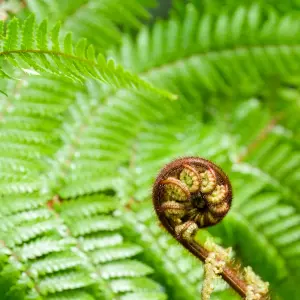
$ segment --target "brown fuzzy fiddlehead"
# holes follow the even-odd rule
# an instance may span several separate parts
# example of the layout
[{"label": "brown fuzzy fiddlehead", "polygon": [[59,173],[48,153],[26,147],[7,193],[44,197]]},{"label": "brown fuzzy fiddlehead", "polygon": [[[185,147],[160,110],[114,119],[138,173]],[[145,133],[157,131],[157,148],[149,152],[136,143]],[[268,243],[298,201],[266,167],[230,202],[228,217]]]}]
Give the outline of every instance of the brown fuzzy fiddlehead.
[{"label": "brown fuzzy fiddlehead", "polygon": [[[194,255],[204,262],[209,258],[210,252],[194,240],[194,236],[199,229],[214,225],[221,221],[229,211],[232,199],[232,191],[231,184],[227,176],[218,166],[207,160],[197,157],[186,157],[175,160],[164,167],[160,172],[157,177],[153,187],[153,203],[157,214],[163,226],[186,248]],[[222,269],[222,276],[242,297],[246,297],[248,285],[241,274],[229,265],[225,265]]]},{"label": "brown fuzzy fiddlehead", "polygon": [[179,158],[167,165],[159,174],[154,185],[153,192],[153,200],[156,211],[161,221],[172,235],[178,240],[187,240],[191,239],[198,229],[213,225],[221,221],[230,209],[232,194],[231,184],[224,172],[213,163],[204,159],[195,157]]}]

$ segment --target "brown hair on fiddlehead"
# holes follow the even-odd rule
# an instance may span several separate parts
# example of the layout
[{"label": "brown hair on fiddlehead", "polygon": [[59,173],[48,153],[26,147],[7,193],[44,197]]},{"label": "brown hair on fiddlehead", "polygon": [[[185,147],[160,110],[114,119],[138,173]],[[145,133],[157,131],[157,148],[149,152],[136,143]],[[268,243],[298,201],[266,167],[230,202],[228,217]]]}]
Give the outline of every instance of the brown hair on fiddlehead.
[{"label": "brown hair on fiddlehead", "polygon": [[155,182],[153,189],[153,200],[156,211],[161,221],[171,234],[179,240],[192,238],[199,228],[202,228],[216,224],[222,220],[230,208],[232,197],[232,191],[230,181],[222,170],[210,161],[196,157],[188,157],[175,160],[164,167],[159,174]]},{"label": "brown hair on fiddlehead", "polygon": [[[220,255],[197,243],[194,239],[194,235],[199,229],[214,225],[221,221],[228,212],[231,206],[232,196],[232,189],[231,184],[227,176],[220,168],[210,161],[197,157],[180,158],[166,165],[160,172],[157,177],[153,187],[153,203],[157,214],[163,226],[186,248],[194,255],[207,265],[207,269],[215,270],[217,266],[221,266],[218,271],[227,282],[243,297],[247,299],[266,299],[268,290],[267,284],[257,279],[255,284],[250,284],[246,278],[229,263],[220,261]],[[211,288],[202,290],[204,295],[210,294]],[[253,294],[256,298],[251,298]],[[211,262],[214,257],[213,265]],[[264,289],[260,288],[262,285]]]}]

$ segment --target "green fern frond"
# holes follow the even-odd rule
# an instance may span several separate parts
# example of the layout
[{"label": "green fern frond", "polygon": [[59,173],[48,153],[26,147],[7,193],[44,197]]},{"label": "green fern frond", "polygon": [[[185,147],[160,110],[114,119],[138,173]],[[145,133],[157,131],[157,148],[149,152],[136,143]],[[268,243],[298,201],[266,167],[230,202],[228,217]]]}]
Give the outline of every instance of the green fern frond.
[{"label": "green fern frond", "polygon": [[17,226],[22,223],[28,221],[40,221],[49,219],[51,217],[51,213],[47,209],[43,208],[40,208],[33,211],[24,211],[20,213],[11,215],[12,216],[7,216],[5,220],[1,225],[1,227],[6,228]]},{"label": "green fern frond", "polygon": [[43,259],[40,260],[32,263],[28,271],[31,275],[35,277],[44,276],[47,274],[51,274],[62,270],[66,270],[83,265],[84,263],[79,255],[75,253],[70,253],[68,252],[64,253],[63,252],[56,254],[52,254]]},{"label": "green fern frond", "polygon": [[[149,87],[146,83],[100,58],[94,59],[95,50],[87,44],[94,41],[99,48],[118,43],[123,27],[138,28],[145,11],[132,0],[116,7],[117,0],[107,2],[105,9],[98,9],[103,2],[88,1],[81,8],[82,0],[74,1],[68,9],[63,2],[29,1],[29,9],[49,13],[51,24],[57,18],[63,18],[62,33],[72,29],[75,37],[88,37],[74,45],[70,33],[61,38],[59,25],[48,31],[46,21],[37,26],[31,16],[20,25],[16,19],[12,20],[3,34],[3,77],[10,74],[19,81],[3,78],[1,84],[8,93],[8,97],[1,96],[0,106],[1,196],[0,289],[4,287],[3,296],[15,299],[156,299],[197,299],[201,288],[203,269],[158,227],[149,201],[150,187],[160,167],[177,156],[200,155],[221,164],[231,178],[235,195],[232,210],[223,222],[210,230],[225,246],[233,246],[243,263],[251,265],[265,280],[269,280],[274,297],[297,299],[297,284],[299,277],[299,206],[297,201],[299,172],[299,128],[296,116],[299,111],[298,20],[291,14],[283,16],[270,6],[253,4],[237,8],[235,4],[220,13],[199,10],[190,5],[185,6],[183,18],[173,16],[169,21],[156,21],[151,30],[145,25],[136,37],[124,35],[121,49],[103,50],[125,67],[138,73],[145,79],[180,95],[180,101],[163,101],[157,95],[128,92],[119,87]],[[212,299],[235,299],[236,295],[223,283],[217,282]],[[116,90],[85,80],[96,77],[117,86]],[[28,76],[33,72],[51,73],[55,76]],[[11,70],[12,65],[25,69],[25,75]],[[124,8],[124,15],[117,20],[119,7]],[[94,23],[97,17],[105,22]],[[78,79],[85,82],[79,86]],[[116,193],[121,199],[112,197]]]},{"label": "green fern frond", "polygon": [[0,288],[1,296],[5,299],[16,299],[16,300],[20,299],[25,299],[26,294],[29,290],[28,285],[29,284],[28,280],[26,280],[17,266],[10,264],[9,265],[6,260],[6,263],[5,261],[0,268]]},{"label": "green fern frond", "polygon": [[30,260],[34,260],[44,256],[45,255],[63,251],[65,251],[70,247],[75,245],[76,244],[76,240],[72,238],[61,240],[60,241],[57,237],[53,238],[49,237],[46,236],[36,240],[31,241],[18,248],[16,248],[16,253],[22,260],[26,261]]},{"label": "green fern frond", "polygon": [[125,261],[119,262],[110,262],[112,263],[102,265],[100,272],[102,277],[106,279],[124,277],[140,277],[151,274],[154,271],[150,267],[140,262],[131,260],[129,261],[123,260]]},{"label": "green fern frond", "polygon": [[[185,3],[191,3],[201,12],[208,12],[214,14],[218,14],[220,10],[220,6],[227,11],[231,11],[235,9],[237,5],[236,1],[230,0],[222,1],[216,0],[212,1],[206,0],[201,1],[193,0],[189,0],[183,1],[179,0],[175,0],[173,5],[174,9],[177,13],[185,10]],[[284,2],[280,2],[276,0],[257,0],[256,3],[263,7],[271,8],[271,7],[275,10],[279,11],[281,13],[291,12],[292,11],[296,13],[299,11],[300,6],[298,0],[293,0]],[[245,0],[241,0],[243,1],[239,1],[239,5],[243,5],[247,7],[251,6],[253,3],[253,1]]]},{"label": "green fern frond", "polygon": [[[31,15],[20,27],[18,19],[14,19],[7,23],[6,32],[2,39],[0,56],[8,61],[14,66],[24,70],[31,69],[38,73],[48,73],[60,76],[68,77],[74,80],[84,81],[86,77],[96,79],[120,87],[142,87],[147,90],[154,91],[163,96],[173,98],[173,96],[167,92],[158,90],[136,76],[126,71],[121,66],[116,66],[113,60],[106,60],[101,53],[96,58],[93,46],[88,46],[80,41],[73,49],[72,34],[66,34],[62,39],[62,43],[60,43],[60,38],[59,34],[60,24],[56,25],[51,31],[48,31],[46,22],[41,23],[39,26],[34,24],[34,19]],[[32,37],[37,34],[36,40]],[[51,33],[51,40],[49,37]]]},{"label": "green fern frond", "polygon": [[110,261],[117,260],[121,258],[125,258],[134,256],[138,254],[142,251],[142,248],[136,245],[127,244],[123,244],[119,246],[108,247],[104,249],[100,249],[93,252],[92,255],[92,259],[94,263],[104,263],[108,261]]},{"label": "green fern frond", "polygon": [[[240,105],[239,105],[234,116],[233,131],[236,135],[238,145],[237,152],[237,156],[236,160],[241,160],[245,163],[235,166],[236,169],[245,170],[249,169],[248,172],[259,173],[264,177],[269,179],[269,183],[281,191],[285,198],[287,203],[294,205],[299,211],[299,205],[297,200],[297,196],[299,192],[299,188],[297,184],[297,178],[300,168],[300,158],[299,147],[293,141],[295,138],[294,134],[281,125],[276,125],[276,116],[273,120],[270,115],[257,100],[252,99]],[[258,119],[255,129],[249,124],[250,119]],[[244,126],[247,122],[248,126]],[[289,157],[288,161],[285,160]]]},{"label": "green fern frond", "polygon": [[79,289],[77,288],[87,287],[93,284],[93,280],[87,272],[81,271],[83,272],[79,272],[73,273],[72,272],[65,275],[49,277],[45,279],[42,279],[39,285],[39,291],[40,291],[42,295],[55,294],[53,293],[60,292],[66,290]]},{"label": "green fern frond", "polygon": [[[61,20],[65,31],[72,31],[77,38],[85,37],[92,43],[98,47],[106,48],[113,44],[119,43],[121,39],[121,35],[120,26],[124,26],[135,29],[142,25],[142,21],[150,18],[150,14],[145,7],[152,7],[156,5],[156,1],[143,1],[131,0],[126,2],[118,0],[109,1],[105,0],[100,1],[90,0],[77,0],[67,4],[56,0],[51,2],[47,2],[39,0],[32,0],[28,2],[28,9],[36,15],[40,22],[45,18],[49,18],[52,24]],[[93,32],[97,32],[96,36]]]},{"label": "green fern frond", "polygon": [[[1,195],[10,195],[16,193],[24,194],[25,193],[29,193],[37,191],[42,188],[42,184],[38,181],[33,179],[31,180],[26,177],[18,178],[13,177],[15,178],[11,178],[8,180],[1,180],[1,186],[0,184],[1,190]],[[10,167],[10,171],[14,169]]]},{"label": "green fern frond", "polygon": [[2,206],[1,210],[1,214],[6,215],[11,215],[28,211],[35,209],[40,209],[43,205],[47,198],[47,197],[36,194],[28,194],[23,196],[14,194],[16,195],[5,196],[7,197],[1,197],[1,202]]},{"label": "green fern frond", "polygon": [[[89,196],[81,197],[81,199],[71,200],[64,204],[64,210],[62,211],[62,215],[67,218],[68,217],[78,218],[83,216],[84,217],[90,217],[94,215],[101,214],[106,214],[111,212],[117,209],[118,203],[115,199],[113,199],[109,196],[104,195],[98,196],[100,195],[91,195]],[[98,200],[101,199],[101,202]]]},{"label": "green fern frond", "polygon": [[13,247],[19,245],[21,245],[28,241],[38,237],[44,234],[47,234],[54,230],[59,225],[55,223],[57,222],[49,221],[42,221],[37,223],[33,222],[20,226],[16,229],[17,228],[8,228],[8,230],[1,233],[1,238],[9,247]]},{"label": "green fern frond", "polygon": [[74,223],[72,219],[69,223],[70,229],[71,230],[73,235],[78,236],[100,231],[113,231],[119,229],[121,226],[121,222],[112,217],[108,216],[107,216],[100,219],[98,218],[100,217],[91,217],[87,219],[82,219],[80,223]]},{"label": "green fern frond", "polygon": [[94,300],[94,297],[90,294],[87,292],[82,291],[78,290],[79,291],[70,291],[58,293],[54,295],[50,295],[46,297],[45,298],[45,299],[50,300],[89,300]]},{"label": "green fern frond", "polygon": [[[161,297],[165,297],[160,286],[152,280],[143,278],[154,271],[148,266],[132,258],[143,251],[140,246],[124,241],[119,229],[122,224],[121,220],[111,217],[117,206],[117,202],[113,197],[99,194],[76,199],[67,200],[63,203],[41,200],[33,194],[32,201],[36,200],[36,205],[28,203],[15,209],[14,203],[21,202],[18,198],[12,200],[10,204],[12,208],[8,205],[3,216],[1,239],[1,245],[0,266],[7,265],[13,277],[7,284],[7,290],[4,295],[16,287],[20,288],[22,284],[18,283],[19,269],[24,272],[27,283],[23,292],[24,299],[67,299],[72,296],[80,298],[84,297],[112,299],[121,291],[114,290],[114,281],[116,277],[120,280],[126,277],[139,277],[138,280],[143,280],[147,283],[146,288],[149,293],[157,292]],[[14,262],[18,268],[12,274],[10,261]],[[73,217],[80,226],[76,227],[74,222],[69,223]],[[127,291],[132,292],[138,290],[133,288]],[[122,291],[122,295],[126,296],[126,291]],[[82,209],[86,212],[80,215]]]},{"label": "green fern frond", "polygon": [[132,279],[128,279],[114,280],[111,284],[112,288],[116,293],[120,293],[136,291],[149,290],[159,290],[160,286],[151,280],[144,278],[134,278]]},{"label": "green fern frond", "polygon": [[[63,186],[58,192],[64,197],[73,197],[87,193],[96,192],[97,190],[112,189],[119,186],[122,188],[118,179],[114,175],[122,168],[126,173],[125,169],[130,165],[130,158],[132,151],[137,150],[140,144],[137,140],[137,135],[142,131],[147,132],[147,127],[146,122],[151,121],[156,123],[157,128],[166,134],[171,130],[164,127],[164,119],[168,119],[169,126],[174,123],[174,117],[178,112],[183,110],[187,113],[190,113],[190,107],[187,99],[182,98],[180,101],[165,103],[163,111],[155,98],[146,97],[141,99],[140,96],[125,92],[120,92],[117,96],[109,98],[105,106],[102,106],[101,98],[95,102],[94,108],[89,108],[88,102],[91,96],[85,95],[80,95],[78,102],[72,108],[72,112],[76,111],[76,121],[82,120],[82,129],[77,137],[76,150],[77,155],[72,157],[73,170],[65,176]],[[199,115],[194,118],[189,116],[186,121],[184,115],[182,122],[187,130],[189,126],[192,126],[191,132],[200,131],[201,125],[196,125]],[[163,162],[160,161],[157,153],[151,157],[156,156],[156,161],[151,163],[152,166],[156,165],[157,171]],[[148,138],[152,145],[147,144],[147,147],[156,147],[152,140],[159,138],[159,134],[153,133],[153,136]],[[181,128],[179,135],[185,136],[185,134]],[[108,169],[103,176],[100,175],[104,169]],[[135,100],[129,102],[124,100],[130,98]],[[182,127],[181,123],[177,125],[173,124],[178,128]],[[161,144],[161,152],[165,145]],[[145,151],[141,148],[141,155]],[[174,133],[170,133],[171,139]],[[139,182],[140,173],[137,179]],[[141,184],[140,191],[143,191]],[[118,156],[114,155],[118,152]],[[147,187],[146,192],[149,192]],[[110,107],[114,108],[112,111]]]},{"label": "green fern frond", "polygon": [[82,247],[84,251],[92,251],[96,249],[99,249],[107,247],[116,246],[122,244],[123,240],[123,236],[117,233],[100,233],[102,234],[98,234],[87,237],[82,240]]},{"label": "green fern frond", "polygon": [[165,300],[167,299],[165,294],[160,292],[136,292],[132,293],[129,293],[125,295],[120,297],[121,300],[136,300],[140,299],[155,300]]},{"label": "green fern frond", "polygon": [[[267,79],[271,79],[273,76],[288,80],[294,74],[299,74],[299,69],[293,61],[298,50],[296,37],[298,30],[297,20],[291,16],[280,17],[271,10],[262,9],[254,4],[249,8],[239,7],[232,13],[223,13],[218,16],[207,14],[200,16],[193,6],[187,6],[184,20],[172,19],[166,22],[156,23],[151,32],[146,28],[141,30],[135,42],[130,37],[126,38],[120,51],[114,51],[110,54],[128,68],[140,73],[152,82],[165,87],[174,88],[177,93],[190,95],[192,89],[201,90],[201,94],[210,93],[230,96],[234,89],[235,93],[249,96],[259,92]],[[269,18],[263,18],[265,13]],[[287,28],[293,28],[293,33]],[[144,49],[154,49],[149,51]],[[139,57],[138,61],[134,57]]]}]

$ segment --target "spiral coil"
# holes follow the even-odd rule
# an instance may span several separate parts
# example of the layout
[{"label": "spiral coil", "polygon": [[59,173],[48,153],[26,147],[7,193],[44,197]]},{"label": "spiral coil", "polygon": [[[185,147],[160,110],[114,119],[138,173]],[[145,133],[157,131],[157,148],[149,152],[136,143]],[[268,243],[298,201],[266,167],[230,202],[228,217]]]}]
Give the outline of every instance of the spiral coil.
[{"label": "spiral coil", "polygon": [[230,208],[232,199],[232,188],[229,180],[223,171],[217,166],[211,162],[202,158],[196,157],[186,157],[175,160],[164,167],[158,175],[153,187],[153,200],[154,206],[159,218],[165,226],[178,240],[183,239],[188,240],[192,238],[199,228],[202,228],[216,224],[221,221],[228,212]]}]

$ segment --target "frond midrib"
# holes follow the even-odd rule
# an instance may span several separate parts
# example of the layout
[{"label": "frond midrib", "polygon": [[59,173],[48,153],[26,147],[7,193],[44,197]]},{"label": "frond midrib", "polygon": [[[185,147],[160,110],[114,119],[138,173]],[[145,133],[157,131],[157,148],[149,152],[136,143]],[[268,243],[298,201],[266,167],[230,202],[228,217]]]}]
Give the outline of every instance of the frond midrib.
[{"label": "frond midrib", "polygon": [[[100,70],[107,70],[112,73],[112,71],[108,64],[106,65],[101,65],[97,63],[82,57],[80,57],[70,54],[58,51],[46,50],[28,49],[24,50],[11,50],[0,52],[0,57],[7,57],[16,54],[20,55],[28,53],[29,54],[38,54],[53,55],[58,57],[62,57],[73,62],[77,61],[96,68]],[[163,97],[169,98],[171,100],[177,99],[177,95],[172,94],[168,91],[160,90],[131,73],[121,68],[121,72],[130,79],[132,85],[139,86],[147,90],[147,89],[155,93],[159,94]],[[115,65],[113,72],[117,75],[119,67]]]},{"label": "frond midrib", "polygon": [[99,65],[92,61],[84,58],[69,54],[63,52],[48,50],[27,49],[26,49],[22,50],[12,50],[4,51],[0,52],[0,57],[3,56],[7,56],[12,54],[16,54],[33,53],[44,54],[60,56],[70,59],[80,61],[88,64],[94,66],[99,66]]}]

